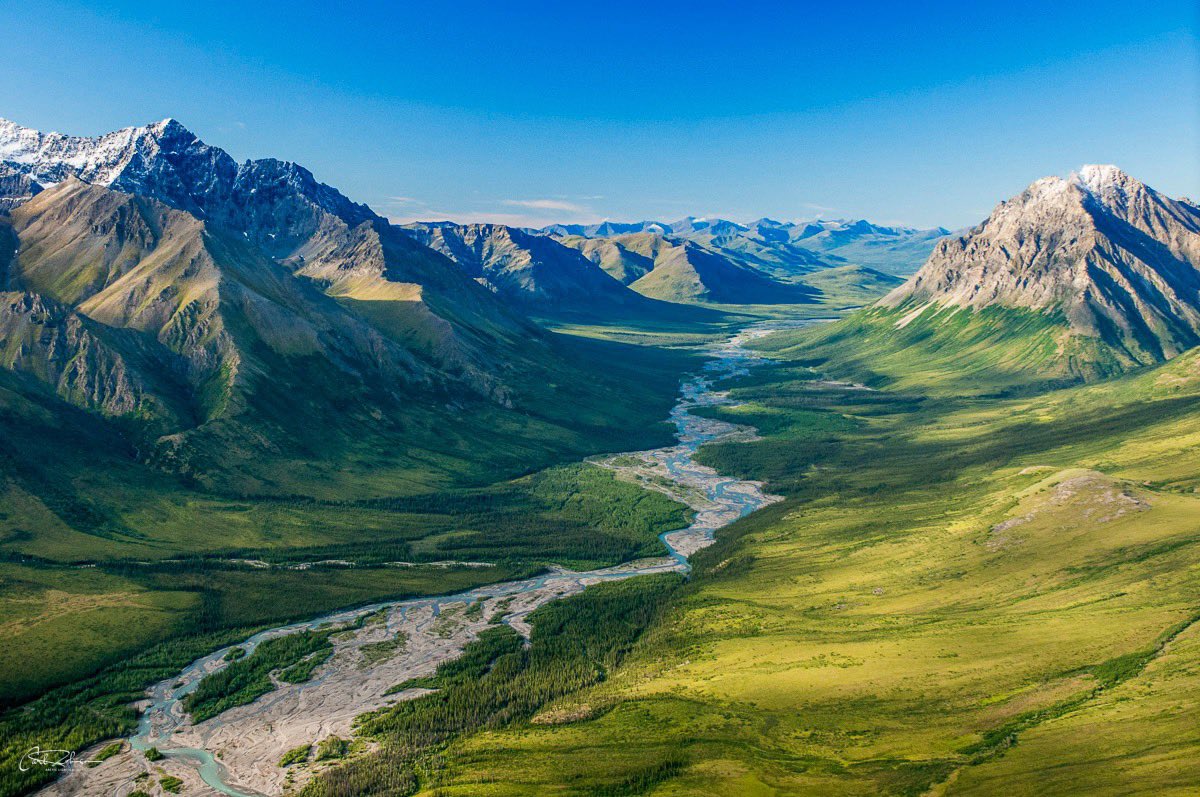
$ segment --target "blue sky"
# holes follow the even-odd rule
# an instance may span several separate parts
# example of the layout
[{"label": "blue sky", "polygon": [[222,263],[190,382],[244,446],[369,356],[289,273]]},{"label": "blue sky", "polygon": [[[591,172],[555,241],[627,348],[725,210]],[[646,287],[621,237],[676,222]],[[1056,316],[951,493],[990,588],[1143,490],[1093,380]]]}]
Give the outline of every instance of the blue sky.
[{"label": "blue sky", "polygon": [[333,12],[329,2],[26,2],[0,4],[0,116],[40,128],[87,135],[171,116],[238,158],[273,156],[301,162],[323,180],[395,219],[489,220],[523,224],[698,215],[750,218],[865,217],[876,221],[957,227],[981,220],[993,205],[1042,175],[1066,173],[1086,162],[1113,162],[1166,193],[1200,196],[1200,23],[1195,0],[1149,2],[797,3],[495,2],[355,3]]}]

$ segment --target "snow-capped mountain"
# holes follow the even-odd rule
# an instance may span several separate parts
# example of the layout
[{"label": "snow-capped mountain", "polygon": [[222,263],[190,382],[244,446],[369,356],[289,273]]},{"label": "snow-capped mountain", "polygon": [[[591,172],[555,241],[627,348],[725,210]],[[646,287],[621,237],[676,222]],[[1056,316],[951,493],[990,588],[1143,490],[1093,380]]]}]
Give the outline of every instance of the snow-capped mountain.
[{"label": "snow-capped mountain", "polygon": [[0,119],[0,160],[26,167],[25,173],[47,188],[73,175],[87,182],[108,186],[116,182],[135,160],[143,164],[152,160],[161,149],[161,140],[177,137],[181,126],[171,118],[147,126],[126,128],[95,137],[78,137],[26,128],[8,120]]},{"label": "snow-capped mountain", "polygon": [[365,205],[354,203],[331,187],[318,182],[308,170],[294,163],[272,159],[248,161],[239,164],[221,148],[208,145],[176,120],[166,119],[146,126],[126,128],[92,138],[33,130],[0,118],[0,161],[11,171],[23,174],[44,189],[72,176],[89,183],[153,197],[204,219],[213,219],[248,232],[256,227],[253,209],[263,198],[253,196],[261,191],[295,193],[351,225],[382,219]]}]

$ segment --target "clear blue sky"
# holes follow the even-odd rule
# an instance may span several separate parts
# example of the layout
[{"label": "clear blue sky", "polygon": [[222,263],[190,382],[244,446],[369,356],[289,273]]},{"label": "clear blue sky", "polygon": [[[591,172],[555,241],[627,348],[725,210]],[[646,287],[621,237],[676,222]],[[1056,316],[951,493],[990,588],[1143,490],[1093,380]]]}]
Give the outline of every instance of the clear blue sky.
[{"label": "clear blue sky", "polygon": [[269,156],[299,161],[331,184],[393,218],[487,219],[514,223],[716,215],[734,218],[839,216],[952,228],[980,220],[993,205],[1041,175],[1066,173],[1086,162],[1113,162],[1167,193],[1200,196],[1200,65],[1196,0],[919,3],[501,2],[348,3],[336,13],[331,2],[81,2],[0,3],[0,115],[36,128],[90,135],[171,115],[238,158]]}]

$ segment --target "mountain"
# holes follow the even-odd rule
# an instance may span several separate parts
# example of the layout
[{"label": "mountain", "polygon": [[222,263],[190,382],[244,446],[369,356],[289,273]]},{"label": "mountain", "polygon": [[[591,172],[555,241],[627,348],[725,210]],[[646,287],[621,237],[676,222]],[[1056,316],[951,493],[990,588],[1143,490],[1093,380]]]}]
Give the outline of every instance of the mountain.
[{"label": "mountain", "polygon": [[710,219],[689,216],[673,222],[645,221],[630,223],[606,222],[594,225],[552,225],[539,231],[550,235],[599,238],[647,232],[694,241],[740,262],[778,277],[795,277],[833,266],[856,265],[891,274],[908,276],[922,264],[938,240],[949,234],[944,228],[924,229],[876,225],[864,220],[785,222],[762,218],[747,225],[719,218]]},{"label": "mountain", "polygon": [[[482,481],[572,452],[596,450],[633,434],[632,419],[655,413],[657,399],[644,391],[639,355],[621,346],[574,340],[545,331],[454,263],[292,163],[271,159],[237,162],[172,120],[91,138],[66,136],[0,122],[0,196],[9,212],[0,218],[0,366],[13,375],[16,401],[81,408],[131,441],[137,460],[202,487],[235,493],[344,494],[345,490],[412,492],[459,480]],[[597,269],[593,277],[616,292],[625,290]]]},{"label": "mountain", "polygon": [[945,307],[975,313],[996,309],[1034,315],[1049,327],[1042,333],[1055,339],[1054,359],[1071,373],[1088,374],[1167,360],[1200,341],[1200,207],[1165,196],[1113,166],[1088,165],[1067,178],[1049,177],[1037,181],[1015,198],[1000,204],[986,220],[963,236],[941,241],[923,267],[906,283],[879,302],[904,316],[896,326],[905,327],[923,314],[935,319],[945,317]]},{"label": "mountain", "polygon": [[797,223],[782,223],[762,218],[749,227],[751,236],[763,240],[769,240],[806,250],[823,260],[839,264],[848,263],[864,266],[895,275],[909,275],[923,263],[937,241],[951,233],[943,228],[925,229],[897,226],[880,226],[864,220],[821,220]]},{"label": "mountain", "polygon": [[644,296],[674,302],[706,302],[726,304],[769,304],[815,302],[816,291],[804,285],[781,281],[696,242],[652,232],[642,232],[601,238],[569,237],[561,238],[562,244],[577,250],[616,279]]},{"label": "mountain", "polygon": [[833,267],[846,264],[840,258],[823,256],[791,240],[789,232],[794,225],[775,222],[770,228],[763,219],[749,226],[736,225],[731,222],[722,222],[695,229],[685,235],[688,239],[720,252],[743,263],[778,277],[800,277]]},{"label": "mountain", "polygon": [[605,221],[597,224],[556,224],[538,229],[531,229],[526,231],[557,236],[606,237],[641,232],[649,232],[666,233],[672,230],[670,225],[654,221],[646,221],[627,223]]},{"label": "mountain", "polygon": [[618,222],[608,221],[592,224],[556,224],[530,231],[559,236],[608,237],[644,232],[687,237],[698,232],[725,233],[745,231],[746,227],[735,222],[722,219],[711,219],[688,216],[673,222],[664,222],[652,220],[646,220],[634,222]]},{"label": "mountain", "polygon": [[905,282],[902,278],[866,267],[854,265],[841,265],[810,272],[804,278],[804,284],[821,292],[822,302],[832,308],[845,307],[862,307],[870,304]]},{"label": "mountain", "polygon": [[593,315],[618,313],[628,309],[640,308],[648,312],[654,307],[641,296],[623,285],[578,251],[547,235],[533,234],[517,228],[494,224],[456,224],[449,222],[403,224],[401,229],[416,240],[454,261],[470,276],[510,300],[556,314],[568,313]]}]

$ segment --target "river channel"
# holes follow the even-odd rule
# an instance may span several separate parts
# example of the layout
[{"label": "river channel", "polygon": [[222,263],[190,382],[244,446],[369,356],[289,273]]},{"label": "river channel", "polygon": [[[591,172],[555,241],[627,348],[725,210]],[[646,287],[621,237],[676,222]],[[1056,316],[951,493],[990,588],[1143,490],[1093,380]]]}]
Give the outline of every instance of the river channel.
[{"label": "river channel", "polygon": [[[711,357],[700,372],[685,378],[669,420],[676,426],[676,444],[664,448],[597,457],[588,461],[689,505],[696,513],[690,526],[660,535],[668,555],[584,572],[556,569],[533,578],[490,585],[451,595],[377,603],[267,630],[194,661],[175,677],[152,686],[142,704],[138,731],[129,740],[130,751],[95,768],[78,766],[40,793],[46,795],[127,795],[166,773],[184,780],[186,794],[249,797],[276,795],[297,784],[296,773],[278,766],[283,752],[334,735],[350,737],[355,716],[425,693],[420,688],[385,695],[393,685],[434,672],[439,663],[455,657],[488,626],[502,621],[528,637],[528,615],[541,605],[603,582],[650,574],[689,571],[688,557],[713,542],[715,531],[780,498],[764,493],[759,483],[724,476],[694,461],[697,450],[707,442],[754,440],[754,429],[696,415],[694,409],[731,403],[729,396],[713,387],[723,379],[744,374],[762,358],[745,344],[772,331],[812,322],[768,321],[747,327],[729,339],[709,346]],[[249,654],[265,639],[331,625],[352,625],[365,618],[354,630],[337,635],[334,653],[309,681],[297,684],[278,683],[275,691],[195,725],[182,708],[182,700],[208,675],[227,666],[226,656],[234,646]],[[165,757],[151,765],[142,753],[153,746]]]}]

